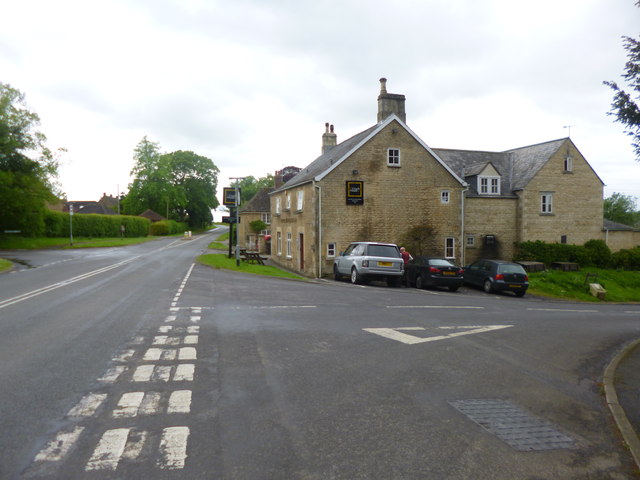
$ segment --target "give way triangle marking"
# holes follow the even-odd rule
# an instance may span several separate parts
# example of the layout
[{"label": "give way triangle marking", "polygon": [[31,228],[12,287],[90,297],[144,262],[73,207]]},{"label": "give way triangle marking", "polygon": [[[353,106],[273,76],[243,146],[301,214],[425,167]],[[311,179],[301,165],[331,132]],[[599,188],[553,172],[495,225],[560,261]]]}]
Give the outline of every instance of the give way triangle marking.
[{"label": "give way triangle marking", "polygon": [[365,328],[362,330],[407,344],[416,344],[448,339],[460,336],[487,332],[511,327],[514,325],[486,325],[484,326],[448,326],[434,327],[439,330],[455,330],[454,332],[446,334],[426,337],[422,337],[405,333],[402,331],[425,331],[426,329],[422,327],[379,328]]}]

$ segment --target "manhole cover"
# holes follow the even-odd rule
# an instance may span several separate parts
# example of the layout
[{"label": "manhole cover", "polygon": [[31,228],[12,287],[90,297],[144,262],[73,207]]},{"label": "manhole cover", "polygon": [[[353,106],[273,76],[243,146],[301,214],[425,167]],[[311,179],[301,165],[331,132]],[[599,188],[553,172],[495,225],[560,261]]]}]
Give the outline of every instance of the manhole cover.
[{"label": "manhole cover", "polygon": [[476,423],[515,449],[521,451],[544,450],[570,448],[575,445],[575,441],[557,430],[552,424],[540,419],[511,403],[500,399],[472,399],[466,400],[449,401],[449,404],[468,417]]}]

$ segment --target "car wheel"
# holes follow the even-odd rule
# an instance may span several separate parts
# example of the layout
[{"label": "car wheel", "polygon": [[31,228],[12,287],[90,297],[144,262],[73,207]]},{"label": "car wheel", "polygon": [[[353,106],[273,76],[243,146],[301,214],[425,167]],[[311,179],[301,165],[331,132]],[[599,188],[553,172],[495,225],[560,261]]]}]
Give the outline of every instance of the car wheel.
[{"label": "car wheel", "polygon": [[517,297],[523,297],[525,295],[526,291],[518,291],[514,292]]},{"label": "car wheel", "polygon": [[400,287],[401,283],[401,277],[396,277],[391,276],[387,277],[387,284],[389,287],[393,287],[395,288]]},{"label": "car wheel", "polygon": [[350,277],[352,285],[353,284],[357,284],[362,282],[362,278],[360,274],[358,272],[356,268],[357,267],[352,267],[351,273],[351,277]]},{"label": "car wheel", "polygon": [[483,288],[486,293],[491,293],[493,290],[492,284],[490,280],[485,280],[484,285],[483,283]]},{"label": "car wheel", "polygon": [[337,266],[335,264],[333,267],[334,280],[339,281],[340,281],[342,277],[338,270]]},{"label": "car wheel", "polygon": [[415,285],[417,289],[422,289],[425,287],[424,282],[421,275],[418,275],[415,280]]},{"label": "car wheel", "polygon": [[460,288],[457,286],[452,286],[448,287],[451,292],[455,292]]}]

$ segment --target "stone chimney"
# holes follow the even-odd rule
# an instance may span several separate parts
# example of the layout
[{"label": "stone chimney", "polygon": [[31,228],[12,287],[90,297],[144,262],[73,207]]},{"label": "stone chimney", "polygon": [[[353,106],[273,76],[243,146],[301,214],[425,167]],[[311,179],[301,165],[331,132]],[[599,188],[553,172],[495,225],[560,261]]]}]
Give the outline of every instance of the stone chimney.
[{"label": "stone chimney", "polygon": [[337,145],[337,136],[334,132],[334,126],[327,122],[325,125],[326,130],[322,137],[322,154],[324,154],[332,148]]},{"label": "stone chimney", "polygon": [[381,86],[378,98],[378,112],[377,119],[378,123],[386,119],[390,114],[396,114],[402,121],[406,123],[405,102],[405,96],[400,94],[391,94],[387,92],[386,86],[387,78],[381,78],[380,81]]}]

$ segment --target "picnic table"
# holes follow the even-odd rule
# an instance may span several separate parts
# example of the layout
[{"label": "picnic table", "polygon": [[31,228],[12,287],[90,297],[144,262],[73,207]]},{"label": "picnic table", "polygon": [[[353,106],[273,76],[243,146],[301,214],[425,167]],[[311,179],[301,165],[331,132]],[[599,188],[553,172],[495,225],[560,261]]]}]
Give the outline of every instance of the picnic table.
[{"label": "picnic table", "polygon": [[552,268],[556,268],[561,270],[564,271],[579,271],[579,264],[572,262],[553,262],[552,264]]},{"label": "picnic table", "polygon": [[241,258],[248,263],[256,263],[262,265],[264,265],[264,259],[261,257],[259,252],[252,252],[246,251],[242,254]]}]

